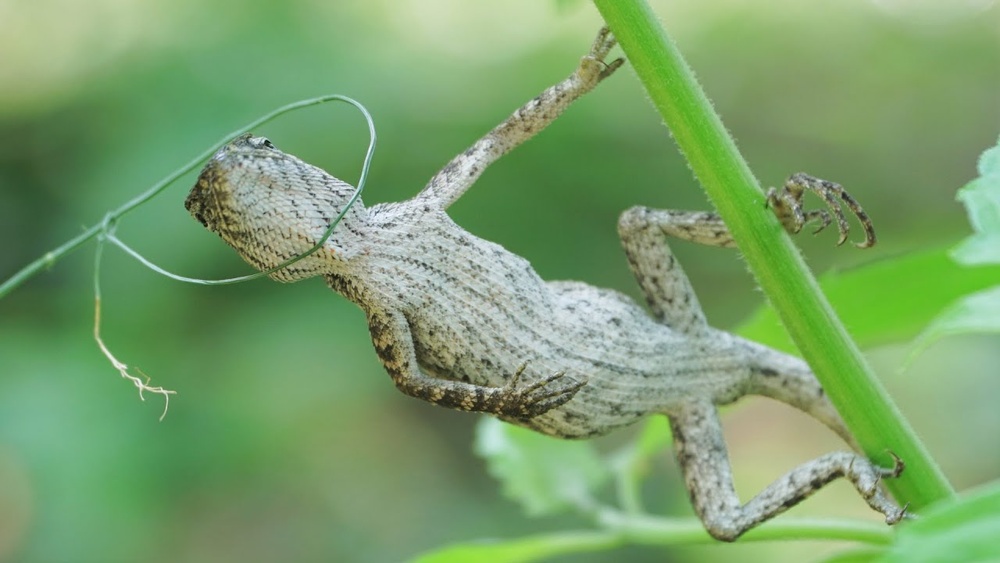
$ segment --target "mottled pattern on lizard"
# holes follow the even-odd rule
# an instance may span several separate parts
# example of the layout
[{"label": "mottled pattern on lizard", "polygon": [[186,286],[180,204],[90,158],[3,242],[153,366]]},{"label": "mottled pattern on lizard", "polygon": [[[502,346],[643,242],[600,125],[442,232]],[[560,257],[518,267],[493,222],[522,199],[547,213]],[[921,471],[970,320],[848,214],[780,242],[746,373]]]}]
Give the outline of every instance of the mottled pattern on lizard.
[{"label": "mottled pattern on lizard", "polygon": [[[629,264],[647,299],[651,314],[622,294],[578,282],[542,280],[525,259],[463,230],[445,212],[472,184],[487,166],[550,124],[564,109],[620,67],[624,60],[604,61],[615,40],[604,29],[573,75],[539,95],[443,168],[413,200],[364,207],[358,200],[319,251],[270,276],[286,283],[320,274],[334,290],[364,309],[375,350],[396,386],[408,395],[450,408],[488,413],[551,436],[581,438],[605,434],[655,412],[668,415],[675,437],[675,447],[695,509],[715,538],[733,540],[749,528],[788,508],[836,477],[848,477],[869,504],[894,523],[904,514],[882,491],[877,481],[902,469],[881,469],[856,453],[834,453],[798,467],[743,506],[736,495],[716,408],[750,393],[772,397],[803,410],[851,441],[849,434],[805,362],[708,326],[687,278],[669,250],[664,234],[714,246],[733,246],[728,230],[716,214],[632,208],[622,215],[618,227]],[[266,139],[247,134],[223,148],[209,161],[185,203],[189,211],[258,269],[272,268],[314,246],[354,192],[354,187],[276,148]],[[780,190],[772,190],[766,199],[787,230],[797,233],[806,221],[817,220],[821,229],[835,219],[843,243],[848,227],[840,201],[862,221],[867,247],[875,241],[870,221],[855,201],[837,185],[798,173]],[[806,190],[822,195],[830,209],[803,212],[801,201]]]}]

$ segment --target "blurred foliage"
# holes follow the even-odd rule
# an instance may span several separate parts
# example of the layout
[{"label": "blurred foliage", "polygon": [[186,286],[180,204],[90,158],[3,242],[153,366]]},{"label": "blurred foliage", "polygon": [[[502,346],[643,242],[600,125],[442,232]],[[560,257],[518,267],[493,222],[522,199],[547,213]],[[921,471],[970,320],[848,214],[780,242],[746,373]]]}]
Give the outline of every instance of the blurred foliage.
[{"label": "blurred foliage", "polygon": [[990,485],[971,492],[955,503],[942,503],[928,510],[924,518],[900,530],[894,546],[878,561],[886,563],[930,563],[938,561],[995,561],[1000,551],[996,541],[1000,530],[1000,482],[995,482]]},{"label": "blurred foliage", "polygon": [[[946,247],[912,252],[905,255],[889,258],[846,271],[834,271],[819,277],[822,289],[846,325],[850,327],[852,337],[859,346],[868,347],[913,339],[947,306],[960,297],[977,290],[993,286],[1000,280],[1000,266],[966,267],[953,262]],[[794,344],[781,326],[774,311],[769,307],[762,307],[738,328],[741,335],[784,351],[794,351]],[[921,297],[915,302],[913,297],[916,293]],[[933,284],[926,283],[928,279],[936,280]]]},{"label": "blurred foliage", "polygon": [[994,482],[989,485],[969,491],[956,501],[941,502],[929,508],[920,519],[900,529],[892,546],[887,549],[866,549],[847,551],[828,559],[826,563],[934,563],[943,561],[966,562],[996,561],[1000,550],[996,540],[1000,530],[1000,482]]},{"label": "blurred foliage", "polygon": [[574,507],[585,509],[595,504],[591,494],[611,477],[610,468],[597,456],[589,441],[559,440],[525,429],[502,423],[494,418],[483,418],[478,426],[475,451],[486,460],[489,471],[503,485],[506,496],[520,503],[530,517],[558,513]]},{"label": "blurred foliage", "polygon": [[970,182],[959,191],[958,198],[965,206],[975,233],[964,240],[960,246],[955,249],[954,254],[955,259],[964,264],[974,265],[979,264],[1000,264],[1000,144],[985,151],[979,158],[977,166],[979,176]]},{"label": "blurred foliage", "polygon": [[[163,424],[156,396],[141,404],[91,341],[90,256],[82,250],[0,303],[0,561],[397,561],[440,545],[476,537],[512,537],[578,525],[576,515],[528,519],[503,496],[471,449],[474,416],[431,407],[398,395],[374,358],[361,313],[314,280],[284,287],[265,281],[224,288],[203,288],[170,283],[110,250],[103,271],[104,339],[120,357],[178,393]],[[0,194],[1,278],[73,235],[243,122],[288,101],[336,91],[362,100],[374,115],[380,140],[365,201],[409,198],[444,163],[523,102],[570,71],[600,23],[587,2],[468,3],[457,0],[246,3],[233,1],[11,0],[0,6]],[[832,250],[830,236],[799,240],[814,268],[840,270],[957,242],[969,233],[953,191],[973,177],[972,159],[996,139],[1000,113],[1000,8],[990,2],[725,2],[654,2],[761,180],[774,185],[800,169],[847,185],[875,219],[881,243],[872,251]],[[527,257],[545,278],[577,278],[637,295],[614,234],[615,216],[630,205],[704,209],[705,201],[636,82],[626,71],[581,102],[543,134],[499,163],[452,209],[457,222]],[[931,347],[904,375],[897,372],[906,344],[870,350],[889,388],[957,487],[964,488],[1000,476],[997,337],[964,337]],[[797,462],[839,446],[833,438],[781,406],[753,401],[728,413],[727,423],[739,488],[755,491]],[[118,235],[168,269],[204,278],[245,272],[239,259],[181,209],[192,176],[123,221]],[[344,178],[355,178],[365,147],[365,124],[347,107],[324,106],[287,117],[261,130],[283,148]],[[714,324],[732,327],[761,302],[735,253],[680,245],[677,250]],[[813,559],[837,544],[798,543],[674,549],[670,556],[686,561],[737,552],[746,559]],[[641,490],[650,513],[690,514],[686,497],[665,449]],[[834,486],[793,513],[872,517],[848,490]],[[921,284],[902,279],[896,289],[916,302],[940,280],[928,271]],[[660,561],[663,549],[633,548],[620,556]],[[635,434],[623,431],[596,444],[608,450]]]},{"label": "blurred foliage", "polygon": [[[981,271],[987,269],[980,266],[988,265],[996,269],[1000,264],[1000,143],[983,152],[976,167],[980,175],[958,191],[958,198],[966,206],[974,233],[961,242],[951,253],[955,262],[967,271]],[[1000,277],[994,276],[994,283],[987,289],[957,298],[923,330],[914,346],[914,352],[919,353],[932,343],[948,335],[975,333],[1000,333]]]}]

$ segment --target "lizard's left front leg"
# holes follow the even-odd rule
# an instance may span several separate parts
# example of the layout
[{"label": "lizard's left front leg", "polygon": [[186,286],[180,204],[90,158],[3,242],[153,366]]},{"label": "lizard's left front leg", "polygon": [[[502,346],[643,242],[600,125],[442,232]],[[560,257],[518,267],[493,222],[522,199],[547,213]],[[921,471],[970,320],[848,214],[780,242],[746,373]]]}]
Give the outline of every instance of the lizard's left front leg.
[{"label": "lizard's left front leg", "polygon": [[574,101],[594,88],[600,81],[609,76],[625,62],[620,57],[608,63],[603,62],[616,42],[607,27],[601,29],[589,53],[583,57],[576,71],[565,80],[549,88],[517,110],[507,119],[461,154],[457,156],[432,178],[416,199],[443,209],[458,199],[480,176],[488,166],[539,132],[551,123]]},{"label": "lizard's left front leg", "polygon": [[510,375],[505,385],[498,387],[482,386],[464,382],[440,379],[425,374],[418,363],[409,326],[403,314],[392,312],[369,312],[368,317],[370,333],[378,356],[398,389],[408,395],[437,405],[459,410],[488,413],[510,420],[526,421],[568,402],[587,382],[568,380],[561,371],[529,383],[522,380],[522,375],[527,368],[526,363]]},{"label": "lizard's left front leg", "polygon": [[835,479],[843,477],[851,482],[871,508],[883,514],[888,524],[894,524],[903,518],[905,511],[888,498],[878,485],[881,478],[898,476],[904,467],[897,458],[895,468],[885,469],[877,466],[861,455],[849,452],[833,452],[801,465],[784,475],[743,505],[735,490],[725,443],[715,406],[707,401],[690,403],[668,413],[675,444],[675,450],[694,509],[710,534],[719,540],[733,541],[749,529],[787,510]]}]

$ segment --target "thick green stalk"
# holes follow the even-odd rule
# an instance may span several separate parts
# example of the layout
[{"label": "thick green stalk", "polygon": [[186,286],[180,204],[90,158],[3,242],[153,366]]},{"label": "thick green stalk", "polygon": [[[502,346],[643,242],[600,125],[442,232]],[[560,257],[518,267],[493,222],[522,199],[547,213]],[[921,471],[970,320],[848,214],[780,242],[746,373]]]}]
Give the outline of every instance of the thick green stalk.
[{"label": "thick green stalk", "polygon": [[900,478],[886,481],[897,498],[915,509],[954,495],[950,485],[888,395],[834,313],[790,238],[786,236],[775,216],[766,210],[764,194],[693,74],[647,4],[642,0],[593,0],[614,33],[695,174],[732,233],[750,269],[802,353],[867,454],[889,466],[888,450],[903,459],[908,467]]}]

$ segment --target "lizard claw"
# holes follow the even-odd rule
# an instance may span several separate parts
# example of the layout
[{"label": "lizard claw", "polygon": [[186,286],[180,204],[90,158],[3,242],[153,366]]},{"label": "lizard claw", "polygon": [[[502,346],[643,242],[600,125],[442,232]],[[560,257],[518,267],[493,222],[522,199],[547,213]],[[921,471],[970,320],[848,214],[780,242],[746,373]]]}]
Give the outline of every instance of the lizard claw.
[{"label": "lizard claw", "polygon": [[[841,245],[847,240],[849,228],[841,202],[855,215],[864,230],[865,240],[855,245],[862,249],[875,245],[876,236],[870,219],[858,202],[838,184],[824,180],[802,173],[798,173],[791,176],[780,191],[772,187],[767,194],[767,204],[772,209],[787,231],[794,234],[799,232],[806,223],[817,219],[821,223],[814,233],[820,232],[835,220],[840,234],[837,244]],[[806,190],[812,191],[824,199],[828,209],[803,211],[802,199]]]},{"label": "lizard claw", "polygon": [[[884,491],[882,491],[880,485],[876,482],[875,484],[876,488],[873,492],[873,500],[880,504],[881,508],[880,511],[885,515],[885,522],[889,525],[893,525],[901,521],[906,518],[913,518],[915,517],[907,512],[910,503],[907,503],[900,507],[888,502],[884,498]],[[893,458],[893,466],[889,468],[881,467],[873,464],[873,468],[876,470],[878,480],[889,478],[897,478],[901,475],[905,468],[905,464],[901,458],[891,451],[887,450],[887,453]]]},{"label": "lizard claw", "polygon": [[502,390],[497,414],[503,417],[518,420],[528,420],[566,403],[585,385],[587,381],[577,381],[571,380],[565,383],[566,373],[561,371],[529,384],[522,384],[521,378],[527,366],[525,361],[515,372]]},{"label": "lizard claw", "polygon": [[604,59],[617,42],[609,27],[604,25],[599,31],[590,51],[590,55],[600,60]]},{"label": "lizard claw", "polygon": [[882,468],[882,478],[898,478],[904,470],[906,466],[904,461],[900,457],[890,450],[885,451],[893,458],[893,468]]},{"label": "lizard claw", "polygon": [[901,507],[889,497],[881,483],[882,479],[899,477],[905,466],[902,460],[890,451],[889,455],[893,457],[893,466],[889,468],[879,466],[867,458],[859,457],[852,461],[848,470],[845,474],[853,483],[871,508],[884,515],[886,524],[893,525],[908,517],[907,510],[907,504]]},{"label": "lizard claw", "polygon": [[601,28],[588,54],[582,58],[578,73],[595,84],[608,77],[624,64],[624,58],[617,58],[609,62],[605,61],[610,50],[618,43],[607,26]]}]

